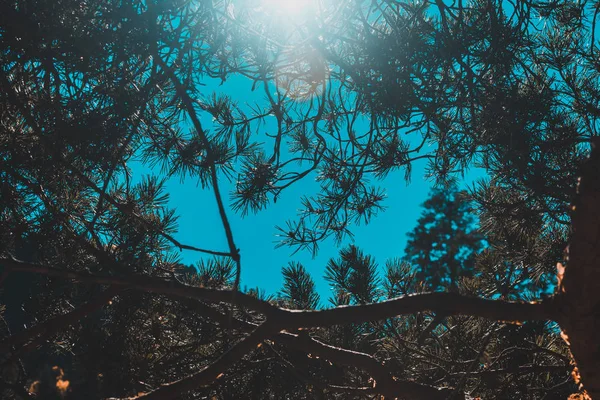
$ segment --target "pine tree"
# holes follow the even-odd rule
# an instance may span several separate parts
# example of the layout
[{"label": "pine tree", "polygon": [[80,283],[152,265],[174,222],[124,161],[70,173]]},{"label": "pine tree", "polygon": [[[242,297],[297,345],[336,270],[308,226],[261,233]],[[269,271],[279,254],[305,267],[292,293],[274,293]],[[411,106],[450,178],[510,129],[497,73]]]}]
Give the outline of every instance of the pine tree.
[{"label": "pine tree", "polygon": [[[256,7],[253,2],[166,0],[85,1],[9,0],[0,2],[0,259],[1,303],[7,307],[0,348],[0,396],[7,399],[31,397],[116,398],[343,398],[375,396],[436,399],[475,396],[498,398],[562,398],[578,389],[579,376],[591,397],[600,397],[598,342],[598,220],[600,157],[589,146],[597,141],[600,113],[600,75],[596,27],[597,7],[587,2],[523,0],[510,5],[500,0],[466,2],[320,1],[318,12],[299,13],[300,21],[282,25],[274,7]],[[367,223],[387,205],[379,181],[411,180],[414,161],[427,160],[427,176],[439,184],[451,184],[472,164],[485,169],[489,179],[471,192],[487,244],[472,271],[469,255],[447,248],[445,260],[430,251],[433,278],[418,279],[400,260],[388,260],[382,281],[374,257],[344,244],[357,224]],[[344,250],[326,269],[335,289],[332,309],[288,310],[276,299],[258,289],[242,290],[239,273],[244,266],[231,219],[265,209],[293,184],[315,178],[319,189],[303,198],[300,213],[278,223],[281,245],[314,253],[331,239]],[[177,214],[169,205],[164,183],[169,178],[186,179],[213,193],[220,217],[226,249],[210,249],[177,240]],[[316,304],[308,275],[298,267],[288,270],[282,299],[298,309]],[[250,105],[242,92],[228,97],[219,85],[237,77],[246,79],[260,99]],[[181,265],[179,253],[186,250],[205,258],[197,273]],[[131,178],[133,160],[160,172],[138,181]],[[572,363],[558,334],[560,325],[578,368],[571,380]],[[555,268],[569,242],[568,266]],[[428,312],[446,316],[439,324],[428,324]],[[449,288],[447,293],[423,291],[426,285]],[[231,193],[224,193],[224,179],[235,183]],[[464,268],[473,278],[458,278]],[[265,135],[264,123],[276,127]]]},{"label": "pine tree", "polygon": [[406,246],[406,259],[417,271],[416,278],[423,283],[430,290],[447,290],[456,291],[461,277],[470,278],[476,273],[475,266],[476,255],[482,250],[484,245],[483,238],[477,229],[477,223],[472,212],[472,206],[466,198],[466,193],[460,191],[455,187],[435,188],[423,205],[424,209],[414,230],[408,234],[409,239]]}]

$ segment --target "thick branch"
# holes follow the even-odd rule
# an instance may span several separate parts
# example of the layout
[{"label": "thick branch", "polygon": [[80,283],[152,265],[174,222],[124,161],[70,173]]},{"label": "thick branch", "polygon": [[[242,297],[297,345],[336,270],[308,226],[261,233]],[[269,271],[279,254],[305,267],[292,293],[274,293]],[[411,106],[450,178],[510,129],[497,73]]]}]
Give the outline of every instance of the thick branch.
[{"label": "thick branch", "polygon": [[467,376],[471,377],[480,376],[489,376],[507,374],[517,374],[519,375],[533,373],[541,373],[564,372],[565,374],[570,373],[572,369],[572,365],[532,365],[530,366],[520,366],[509,368],[494,369],[475,371],[466,371],[449,374],[448,377],[460,377]]},{"label": "thick branch", "polygon": [[[353,366],[368,372],[377,384],[371,391],[393,398],[426,400],[446,399],[453,390],[446,388],[440,389],[419,383],[401,380],[391,375],[383,364],[373,357],[367,354],[332,346],[321,342],[307,335],[305,336],[282,332],[272,336],[279,328],[266,326],[268,324],[259,325],[234,318],[230,319],[216,310],[207,306],[202,306],[202,313],[207,307],[211,309],[211,317],[224,326],[232,322],[235,327],[246,330],[255,330],[251,335],[237,344],[227,353],[231,353],[227,358],[221,357],[214,363],[197,373],[137,398],[138,399],[166,399],[204,385],[211,383],[210,376],[220,370],[219,375],[224,372],[245,354],[240,354],[243,349],[250,351],[261,342],[270,337],[275,341],[287,347],[321,356],[335,363]],[[361,388],[342,388],[346,390],[361,390]],[[339,389],[333,386],[333,390]],[[258,330],[263,327],[262,331]],[[257,335],[261,332],[261,336]]]},{"label": "thick branch", "polygon": [[[376,387],[372,389],[373,393],[378,393],[390,398],[423,399],[446,399],[448,395],[452,393],[452,389],[439,389],[434,387],[413,382],[400,380],[390,375],[385,366],[373,357],[367,354],[328,345],[308,336],[294,334],[286,332],[281,332],[271,339],[287,347],[317,355],[338,364],[349,365],[367,371],[377,383]],[[255,324],[234,318],[230,319],[213,308],[206,306],[202,306],[203,314],[206,307],[210,309],[211,318],[225,326],[231,322],[234,327],[247,330],[256,329]],[[353,391],[365,389],[363,388],[344,388]],[[332,390],[337,388],[334,386],[328,385]]]},{"label": "thick branch", "polygon": [[[448,394],[446,389],[441,390],[433,387],[412,382],[398,380],[389,374],[384,365],[369,355],[324,344],[312,338],[281,332],[275,337],[276,341],[291,348],[312,353],[328,359],[333,362],[356,367],[364,370],[370,374],[377,383],[373,391],[393,398],[400,396],[409,399],[443,399]],[[0,345],[0,351],[6,351],[10,346],[24,343],[37,336],[46,337],[71,324],[83,317],[105,305],[120,289],[110,288],[95,300],[69,313],[54,318],[38,325],[22,333],[12,336]],[[221,358],[200,372],[182,380],[166,386],[141,398],[166,398],[175,391],[182,393],[187,391],[189,387],[196,387],[212,382],[211,375],[216,370],[224,371],[230,366],[241,358],[245,353],[240,355],[240,348],[252,349],[248,342],[238,346],[236,350],[225,359]],[[223,325],[232,323],[235,328],[258,331],[258,325],[242,321],[235,318],[231,319],[213,308],[202,303],[198,303],[200,314],[205,315]],[[266,330],[261,338],[255,333],[243,340],[258,344],[278,330],[274,328],[270,331]]]},{"label": "thick branch", "polygon": [[369,373],[376,383],[374,388],[376,392],[392,399],[396,398],[420,400],[421,399],[442,400],[447,398],[452,393],[451,389],[444,388],[440,389],[430,386],[408,381],[401,380],[391,375],[385,366],[376,359],[370,355],[363,353],[336,347],[326,344],[308,336],[303,336],[286,333],[277,335],[274,339],[275,341],[292,348],[302,350],[309,353],[318,355],[335,363],[353,366],[357,368],[362,369]]},{"label": "thick branch", "polygon": [[[291,329],[304,326],[327,326],[389,318],[397,315],[429,310],[451,314],[470,314],[496,319],[517,320],[549,318],[553,313],[549,306],[542,304],[523,304],[464,297],[453,293],[435,293],[407,296],[376,304],[345,307],[320,311],[295,311],[279,309],[265,301],[240,293],[239,301],[249,308],[263,312],[277,325],[267,322],[259,326],[234,319],[236,328],[255,329],[250,335],[235,345],[220,358],[199,372],[140,397],[146,399],[167,399],[217,380],[228,368],[264,340],[279,332],[281,328]],[[73,279],[82,282],[108,284],[116,288],[127,287],[144,291],[215,302],[231,302],[231,291],[191,287],[177,282],[142,276],[123,278],[92,275],[27,263],[3,257],[0,261],[4,267],[13,271],[30,272]],[[287,333],[278,333],[276,340],[296,348],[318,354],[338,363],[357,366],[369,372],[380,385],[377,391],[388,396],[401,394],[409,398],[442,398],[444,391],[412,382],[402,382],[389,375],[385,367],[369,355],[333,347],[309,338],[303,338]],[[102,300],[108,300],[110,292],[106,291],[106,299],[100,299],[66,315],[58,317],[31,330],[28,335],[32,337],[44,331],[44,326],[60,327]],[[210,317],[224,324],[228,319],[212,308],[204,306],[202,311],[212,310]],[[17,338],[10,340],[10,344],[21,343],[28,339]]]},{"label": "thick branch", "polygon": [[[245,307],[265,314],[270,318],[275,319],[284,329],[292,329],[304,327],[322,327],[374,321],[391,318],[400,315],[429,311],[451,315],[472,315],[502,321],[553,320],[556,315],[554,303],[552,299],[537,303],[520,303],[464,296],[454,293],[429,293],[403,296],[379,303],[339,307],[327,310],[309,311],[301,311],[281,309],[268,302],[239,292],[237,302]],[[97,276],[28,263],[8,258],[0,258],[0,263],[13,271],[24,271],[74,279],[83,282],[122,286],[148,292],[167,294],[179,297],[191,298],[213,302],[232,303],[232,291],[194,287],[177,282],[139,275],[127,277]]]},{"label": "thick branch", "polygon": [[[165,294],[185,298],[190,298],[212,302],[219,302],[230,303],[232,299],[232,291],[189,286],[173,280],[167,280],[139,275],[125,277],[101,276],[77,272],[34,264],[4,257],[0,259],[0,264],[13,271],[29,272],[72,279],[80,282],[101,284],[132,288],[141,291]],[[278,308],[265,301],[256,298],[243,293],[238,293],[237,300],[247,308],[267,314],[281,312]]]},{"label": "thick branch", "polygon": [[552,320],[556,317],[553,300],[536,303],[520,303],[464,296],[456,293],[427,293],[403,296],[383,302],[363,305],[339,307],[327,310],[311,311],[286,311],[282,325],[289,329],[304,327],[322,327],[352,323],[367,322],[391,318],[400,315],[428,311],[450,315],[471,315],[499,321]]}]

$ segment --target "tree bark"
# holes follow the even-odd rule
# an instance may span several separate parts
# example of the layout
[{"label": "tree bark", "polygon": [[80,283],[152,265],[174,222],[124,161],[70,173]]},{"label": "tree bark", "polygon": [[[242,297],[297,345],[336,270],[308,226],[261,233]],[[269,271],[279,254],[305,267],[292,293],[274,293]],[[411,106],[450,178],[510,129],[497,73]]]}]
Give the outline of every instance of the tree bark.
[{"label": "tree bark", "polygon": [[579,180],[576,199],[572,207],[572,236],[568,250],[567,266],[564,270],[559,266],[559,284],[556,298],[560,312],[559,321],[565,339],[570,345],[571,352],[577,364],[575,379],[578,371],[587,394],[594,399],[600,399],[600,140],[595,140],[590,158],[583,164]]}]

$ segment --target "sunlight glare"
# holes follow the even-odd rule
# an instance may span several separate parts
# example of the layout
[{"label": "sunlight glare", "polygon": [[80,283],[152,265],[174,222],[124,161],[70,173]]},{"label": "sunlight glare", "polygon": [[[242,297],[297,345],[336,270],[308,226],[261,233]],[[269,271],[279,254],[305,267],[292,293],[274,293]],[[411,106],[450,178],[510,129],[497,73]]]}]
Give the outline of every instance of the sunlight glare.
[{"label": "sunlight glare", "polygon": [[262,2],[265,7],[278,13],[280,13],[290,17],[294,17],[298,14],[309,12],[314,6],[315,0],[262,0]]}]

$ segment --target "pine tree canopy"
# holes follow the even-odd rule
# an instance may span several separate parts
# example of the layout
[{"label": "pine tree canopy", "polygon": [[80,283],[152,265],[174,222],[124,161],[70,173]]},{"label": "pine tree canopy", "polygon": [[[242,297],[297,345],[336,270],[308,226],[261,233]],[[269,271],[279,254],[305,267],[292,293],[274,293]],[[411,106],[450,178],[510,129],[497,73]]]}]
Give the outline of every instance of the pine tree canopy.
[{"label": "pine tree canopy", "polygon": [[[0,17],[0,399],[409,399],[600,399],[600,107],[600,2],[589,0],[1,0]],[[302,194],[298,212],[271,222],[279,246],[290,251],[289,263],[282,266],[283,285],[277,293],[243,286],[241,271],[249,267],[232,222],[265,211],[303,184],[316,189]],[[411,197],[411,179],[427,179],[434,186],[400,256],[384,260],[366,252],[352,232],[400,205],[386,200],[386,187],[402,185]],[[218,227],[197,220],[197,232],[223,236],[224,248],[182,240],[167,183],[174,178],[213,197],[212,208],[199,204],[202,215],[218,217]],[[293,255],[314,254],[327,245],[339,254],[322,265],[301,264]],[[327,297],[317,291],[314,275],[323,275],[330,289]],[[483,178],[471,185],[463,180],[475,168]],[[197,255],[197,265],[186,264],[181,253]]]}]

